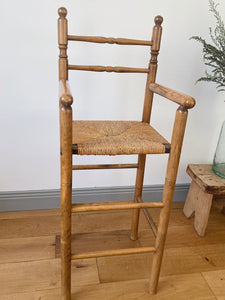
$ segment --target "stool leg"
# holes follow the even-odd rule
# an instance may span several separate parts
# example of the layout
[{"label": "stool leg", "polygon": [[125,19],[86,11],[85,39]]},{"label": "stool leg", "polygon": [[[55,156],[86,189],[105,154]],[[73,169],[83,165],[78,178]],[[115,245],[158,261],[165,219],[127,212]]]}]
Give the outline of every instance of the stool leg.
[{"label": "stool leg", "polygon": [[176,180],[177,173],[178,169],[181,150],[187,117],[187,110],[180,106],[177,111],[173,131],[171,145],[171,149],[169,157],[164,188],[162,200],[164,206],[161,210],[155,244],[156,251],[153,255],[152,267],[151,270],[149,286],[149,291],[151,294],[155,294],[157,290],[158,283],[163,254],[164,248],[167,232],[170,214],[172,203]]},{"label": "stool leg", "polygon": [[194,226],[199,236],[204,236],[207,225],[212,203],[213,196],[212,194],[208,194],[199,189],[198,196],[195,203],[195,213]]},{"label": "stool leg", "polygon": [[184,215],[188,218],[189,218],[194,214],[195,208],[196,199],[197,199],[200,188],[194,180],[192,180],[188,193],[183,210]]},{"label": "stool leg", "polygon": [[186,199],[183,211],[184,215],[188,218],[195,214],[194,219],[194,225],[195,229],[199,236],[204,236],[207,225],[212,203],[213,195],[211,194],[206,193],[203,191],[201,189],[198,185],[193,179]]},{"label": "stool leg", "polygon": [[[137,202],[137,198],[142,196],[143,183],[145,167],[146,155],[139,155],[138,160],[138,167],[136,176],[136,180],[134,198],[134,202]],[[134,209],[133,212],[131,228],[131,234],[130,236],[131,240],[137,240],[138,238],[138,229],[139,221],[140,209]]]}]

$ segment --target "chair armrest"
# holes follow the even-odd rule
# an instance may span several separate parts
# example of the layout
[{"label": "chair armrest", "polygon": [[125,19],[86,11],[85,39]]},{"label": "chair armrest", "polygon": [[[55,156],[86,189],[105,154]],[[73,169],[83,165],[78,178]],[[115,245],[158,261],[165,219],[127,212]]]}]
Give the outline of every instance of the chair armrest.
[{"label": "chair armrest", "polygon": [[71,106],[73,102],[73,98],[71,94],[68,81],[62,80],[60,80],[59,83],[59,100],[62,105],[67,106]]},{"label": "chair armrest", "polygon": [[195,103],[195,99],[187,95],[180,93],[176,91],[160,85],[155,83],[150,83],[149,86],[150,91],[151,91],[168,99],[182,106],[187,109],[194,107]]}]

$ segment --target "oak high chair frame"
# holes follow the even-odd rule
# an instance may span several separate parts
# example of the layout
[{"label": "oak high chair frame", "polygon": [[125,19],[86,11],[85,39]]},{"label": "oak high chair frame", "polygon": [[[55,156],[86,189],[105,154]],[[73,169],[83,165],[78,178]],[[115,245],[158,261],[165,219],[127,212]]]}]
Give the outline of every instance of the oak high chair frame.
[{"label": "oak high chair frame", "polygon": [[[195,100],[191,97],[185,95],[155,83],[157,67],[157,57],[159,53],[162,29],[161,25],[163,20],[162,16],[156,16],[151,41],[114,38],[97,37],[68,35],[67,18],[66,20],[67,11],[64,7],[58,10],[59,16],[58,23],[59,63],[60,98],[60,138],[61,170],[61,225],[62,299],[67,300],[71,299],[71,260],[109,256],[153,252],[153,258],[150,279],[149,290],[152,294],[156,293],[170,213],[183,139],[188,112],[195,104]],[[72,121],[72,107],[73,99],[68,86],[68,70],[78,70],[93,71],[146,73],[147,77],[142,122],[128,121],[95,121]],[[140,208],[143,210],[156,238],[154,247],[148,247],[114,250],[109,250],[76,254],[71,254],[71,213],[92,211],[117,210],[120,209],[133,209],[133,214],[131,228],[131,240],[137,240]],[[126,202],[122,203],[115,202],[72,204],[72,170],[99,169],[118,169],[121,168],[137,168],[135,190],[133,203]],[[67,49],[68,41],[78,41],[96,43],[105,43],[125,45],[139,45],[151,47],[151,58],[148,68],[109,67],[97,66],[69,65],[67,57]],[[161,154],[169,153],[164,190],[161,202],[142,202],[142,193],[146,154]],[[169,143],[149,125],[154,92],[179,104],[175,118],[171,142]],[[85,155],[103,155],[138,154],[138,164],[87,165],[72,165],[72,154]],[[104,137],[93,134],[92,141],[83,139],[82,132],[88,131],[90,126],[92,132],[102,126],[103,130],[107,131],[110,124],[117,128],[121,136],[110,141],[110,137]],[[147,209],[155,207],[161,208],[158,229],[152,219]],[[123,148],[124,141],[128,141],[128,145]],[[122,136],[122,143],[118,145]]]}]

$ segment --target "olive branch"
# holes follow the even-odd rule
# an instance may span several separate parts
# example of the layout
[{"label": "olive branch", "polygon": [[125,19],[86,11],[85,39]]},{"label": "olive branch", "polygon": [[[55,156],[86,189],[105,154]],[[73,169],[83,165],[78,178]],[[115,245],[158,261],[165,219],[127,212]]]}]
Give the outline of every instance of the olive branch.
[{"label": "olive branch", "polygon": [[216,20],[216,25],[214,31],[210,26],[209,31],[210,35],[213,45],[208,43],[202,38],[198,36],[192,36],[190,39],[196,40],[202,44],[203,48],[203,55],[204,63],[212,69],[209,73],[206,69],[204,77],[200,77],[196,82],[196,83],[201,81],[214,82],[217,84],[216,88],[220,91],[225,91],[225,28],[224,23],[221,17],[217,8],[219,4],[215,4],[213,0],[209,0],[209,4],[210,10],[213,14]]}]

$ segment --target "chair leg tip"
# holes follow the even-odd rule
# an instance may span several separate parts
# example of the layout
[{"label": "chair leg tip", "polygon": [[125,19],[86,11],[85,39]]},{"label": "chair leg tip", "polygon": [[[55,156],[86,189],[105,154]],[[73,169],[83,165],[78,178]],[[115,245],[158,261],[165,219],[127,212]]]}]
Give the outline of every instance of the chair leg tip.
[{"label": "chair leg tip", "polygon": [[151,295],[155,295],[157,293],[153,291],[149,291],[149,292]]},{"label": "chair leg tip", "polygon": [[157,293],[157,286],[153,286],[149,285],[148,290],[149,294],[154,295]]},{"label": "chair leg tip", "polygon": [[149,294],[154,295],[157,293],[156,290],[149,288]]},{"label": "chair leg tip", "polygon": [[132,234],[131,233],[130,238],[133,242],[134,241],[138,240],[138,236],[135,236]]}]

